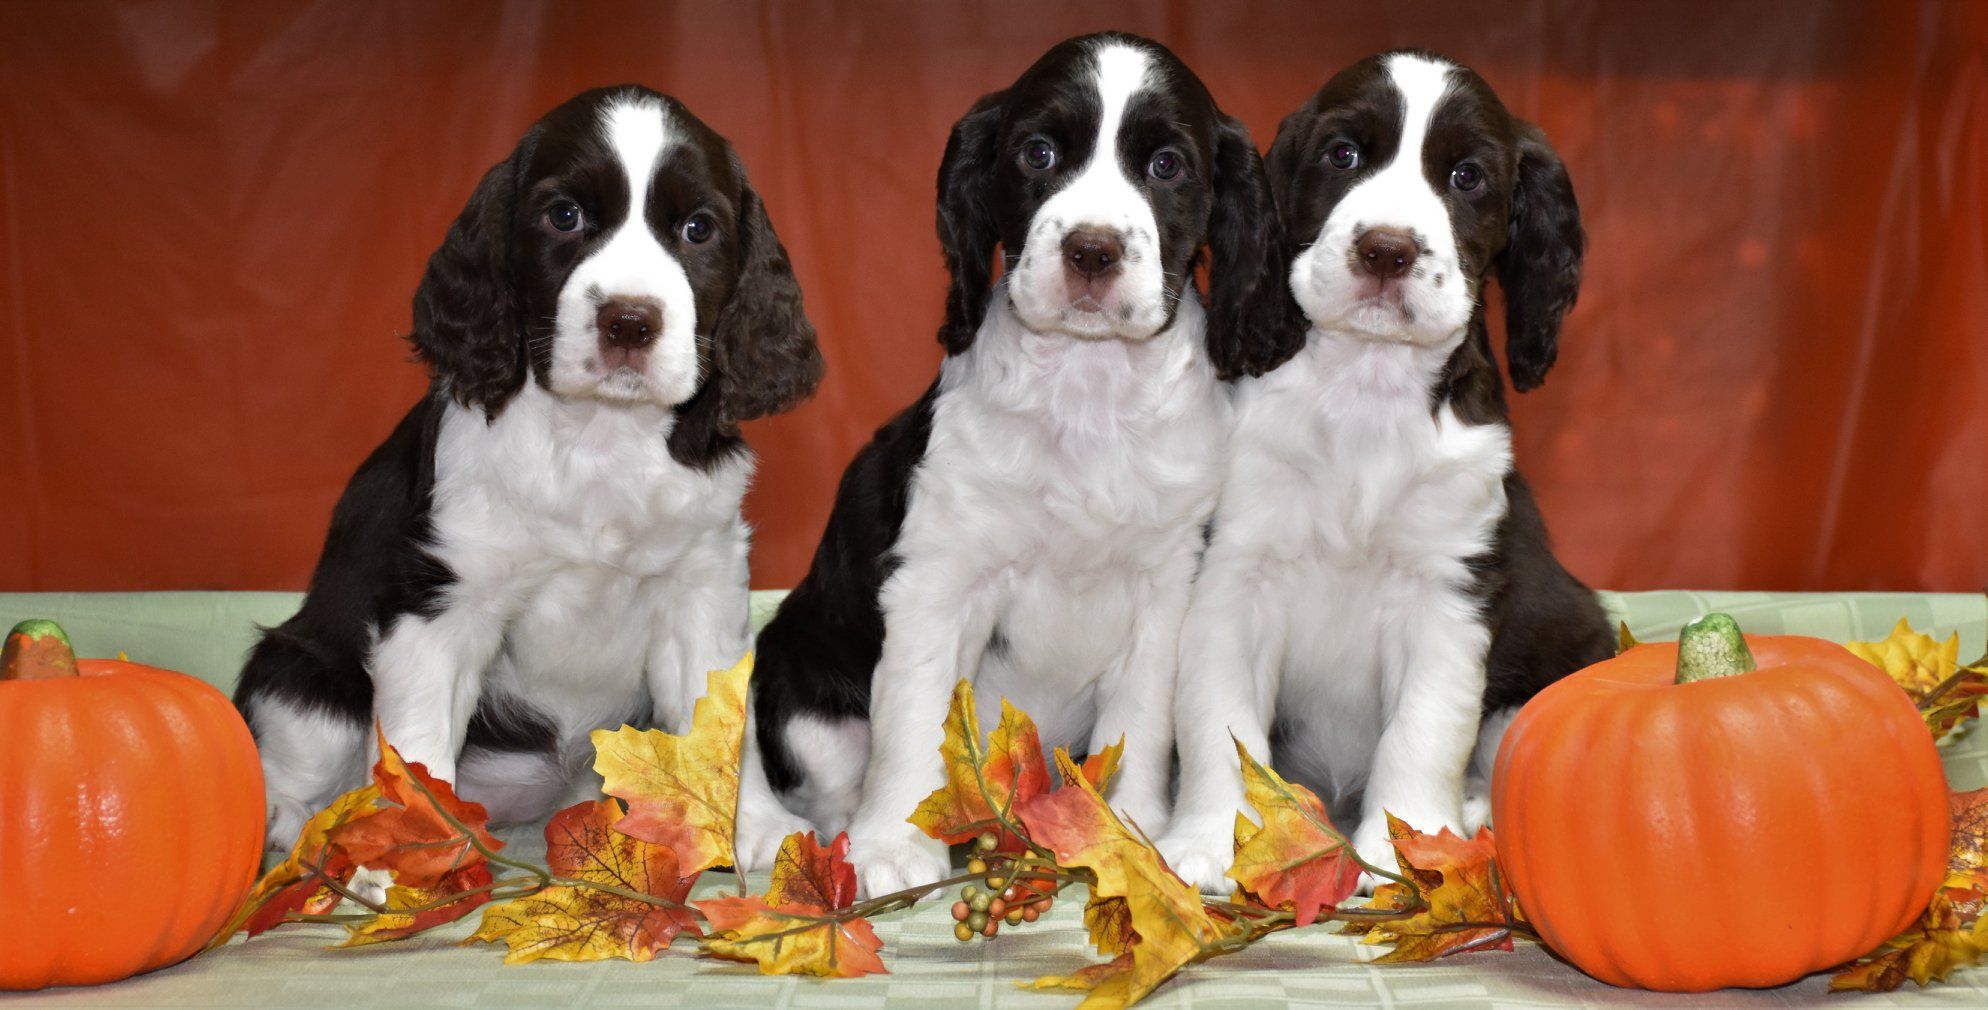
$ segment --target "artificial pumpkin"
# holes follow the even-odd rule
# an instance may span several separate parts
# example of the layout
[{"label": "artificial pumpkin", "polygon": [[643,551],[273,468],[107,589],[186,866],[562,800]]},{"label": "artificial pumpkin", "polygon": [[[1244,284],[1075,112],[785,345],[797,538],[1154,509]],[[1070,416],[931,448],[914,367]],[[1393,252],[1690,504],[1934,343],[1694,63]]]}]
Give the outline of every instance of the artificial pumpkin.
[{"label": "artificial pumpkin", "polygon": [[1590,975],[1615,985],[1672,991],[1779,985],[1870,952],[1922,913],[1944,873],[1950,830],[1948,791],[1937,749],[1912,703],[1885,674],[1833,642],[1798,636],[1745,637],[1726,615],[1713,615],[1685,629],[1678,643],[1641,644],[1548,687],[1522,709],[1506,733],[1494,771],[1493,808],[1499,864],[1521,910],[1549,946]]},{"label": "artificial pumpkin", "polygon": [[0,990],[103,983],[180,961],[198,951],[238,906],[260,863],[265,817],[262,775],[255,745],[245,724],[223,693],[195,678],[130,662],[75,659],[65,635],[51,622],[30,620],[8,635],[0,668],[0,908]]}]

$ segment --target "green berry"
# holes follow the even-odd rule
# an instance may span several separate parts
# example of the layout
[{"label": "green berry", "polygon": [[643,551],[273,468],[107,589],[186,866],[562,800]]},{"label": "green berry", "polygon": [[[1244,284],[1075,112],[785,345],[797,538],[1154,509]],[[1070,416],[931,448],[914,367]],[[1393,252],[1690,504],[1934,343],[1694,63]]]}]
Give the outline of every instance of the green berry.
[{"label": "green berry", "polygon": [[973,933],[983,932],[989,921],[987,914],[983,911],[977,910],[971,913],[965,924]]}]

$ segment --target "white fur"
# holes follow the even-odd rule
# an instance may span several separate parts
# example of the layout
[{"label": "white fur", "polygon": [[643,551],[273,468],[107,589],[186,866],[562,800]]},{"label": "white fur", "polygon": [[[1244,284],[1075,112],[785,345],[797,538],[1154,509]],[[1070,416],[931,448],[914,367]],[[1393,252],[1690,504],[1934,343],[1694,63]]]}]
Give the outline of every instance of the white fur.
[{"label": "white fur", "polygon": [[[1293,260],[1291,283],[1294,296],[1311,320],[1319,326],[1356,332],[1370,338],[1437,346],[1447,343],[1473,314],[1476,292],[1459,267],[1459,252],[1442,194],[1431,187],[1423,169],[1422,148],[1431,118],[1450,85],[1451,64],[1409,54],[1396,54],[1385,64],[1405,103],[1403,136],[1392,160],[1349,190],[1328,216],[1316,240]],[[1370,294],[1374,281],[1349,268],[1353,246],[1370,228],[1395,227],[1411,234],[1422,251],[1399,289],[1399,301]]]},{"label": "white fur", "polygon": [[[1166,815],[1175,644],[1204,521],[1213,506],[1230,407],[1203,349],[1203,310],[1190,294],[1181,300],[1174,324],[1146,341],[1091,341],[1027,329],[998,292],[971,350],[945,361],[926,454],[915,474],[895,551],[902,563],[881,589],[886,641],[873,678],[869,762],[850,827],[851,853],[866,891],[875,895],[945,874],[945,850],[905,822],[917,804],[943,781],[936,755],[950,691],[962,676],[974,680],[984,720],[997,718],[1003,696],[1036,716],[1045,746],[1097,747],[1126,736],[1127,750],[1111,799],[1148,831],[1159,831]],[[824,820],[850,803],[844,795],[813,794],[808,812]],[[817,754],[834,745],[835,733],[807,730]],[[822,762],[860,762],[861,754],[822,754]],[[985,649],[997,627],[1007,646],[999,654]]]},{"label": "white fur", "polygon": [[[645,210],[656,163],[675,141],[666,108],[655,99],[635,98],[612,103],[601,110],[602,138],[613,148],[626,176],[631,200],[613,234],[572,271],[558,294],[548,382],[559,395],[672,406],[690,399],[701,379],[696,351],[697,327],[714,321],[696,319],[694,293],[682,265],[665,249],[646,220]],[[606,366],[600,354],[596,315],[602,306],[615,299],[646,299],[661,306],[661,333],[649,351],[643,370]]]},{"label": "white fur", "polygon": [[[1173,297],[1166,289],[1158,223],[1142,189],[1126,173],[1119,159],[1118,132],[1128,103],[1146,83],[1150,56],[1130,46],[1108,44],[1097,47],[1094,84],[1102,110],[1100,127],[1086,162],[1070,182],[1044,202],[1034,216],[1007,289],[1015,313],[1031,330],[1097,339],[1141,339],[1153,336],[1166,321]],[[1116,233],[1124,243],[1123,271],[1096,305],[1073,303],[1066,290],[1062,244],[1068,234],[1082,228]]]},{"label": "white fur", "polygon": [[[1346,252],[1353,222],[1410,227],[1429,248],[1428,269],[1455,271],[1456,251],[1446,212],[1419,169],[1422,131],[1442,93],[1444,66],[1416,57],[1395,57],[1389,71],[1407,99],[1407,133],[1396,162],[1349,193],[1292,274],[1293,288],[1314,324],[1304,351],[1276,371],[1238,384],[1234,452],[1182,637],[1177,729],[1182,780],[1173,823],[1160,845],[1176,871],[1207,890],[1227,892],[1234,814],[1245,805],[1233,737],[1291,777],[1322,786],[1335,797],[1364,796],[1353,841],[1368,862],[1391,864],[1383,810],[1425,831],[1465,829],[1464,775],[1479,734],[1489,632],[1466,560],[1488,550],[1507,505],[1502,482],[1511,465],[1510,431],[1504,424],[1466,425],[1430,393],[1447,359],[1464,337],[1471,303],[1451,304],[1465,284],[1433,288],[1418,276],[1408,297],[1419,298],[1415,328],[1359,299]],[[1284,750],[1270,754],[1272,724],[1282,724]]]},{"label": "white fur", "polygon": [[268,841],[272,847],[289,847],[308,819],[333,799],[364,780],[366,769],[367,746],[364,731],[348,719],[294,706],[278,695],[262,692],[251,701],[250,721],[258,729],[257,744],[266,783]]}]

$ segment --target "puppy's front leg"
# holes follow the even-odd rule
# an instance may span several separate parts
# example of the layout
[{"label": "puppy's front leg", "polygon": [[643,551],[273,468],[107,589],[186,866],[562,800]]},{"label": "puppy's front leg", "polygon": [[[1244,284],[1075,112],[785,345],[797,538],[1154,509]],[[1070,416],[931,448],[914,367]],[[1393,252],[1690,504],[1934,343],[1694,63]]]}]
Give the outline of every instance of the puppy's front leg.
[{"label": "puppy's front leg", "polygon": [[1138,607],[1138,622],[1126,651],[1099,683],[1098,714],[1088,742],[1092,753],[1124,737],[1125,745],[1121,769],[1111,789],[1110,804],[1150,837],[1158,838],[1165,832],[1169,818],[1168,792],[1174,739],[1174,700],[1179,659],[1180,630],[1187,611],[1198,551],[1195,544],[1182,544],[1182,549],[1162,566],[1145,588],[1147,597]]},{"label": "puppy's front leg", "polygon": [[1366,861],[1386,867],[1393,864],[1393,847],[1389,841],[1385,814],[1390,812],[1420,831],[1433,833],[1445,828],[1461,833],[1463,778],[1479,731],[1490,632],[1473,604],[1453,593],[1438,591],[1413,612],[1415,618],[1393,631],[1397,638],[1384,653],[1384,694],[1388,707],[1365,792],[1361,822],[1352,839]]},{"label": "puppy's front leg", "polygon": [[375,646],[368,667],[374,683],[374,708],[382,733],[405,761],[422,763],[433,776],[453,782],[467,729],[480,697],[483,676],[500,648],[509,614],[491,603],[470,603],[459,597],[432,618],[410,613],[400,615]]},{"label": "puppy's front leg", "polygon": [[1259,762],[1271,762],[1269,739],[1287,634],[1280,585],[1258,566],[1238,556],[1211,554],[1194,586],[1179,645],[1180,665],[1175,705],[1175,728],[1180,770],[1179,790],[1169,831],[1157,843],[1170,865],[1183,879],[1210,893],[1227,894],[1236,886],[1225,874],[1232,862],[1235,815],[1246,806],[1236,742],[1240,741]]},{"label": "puppy's front leg", "polygon": [[940,555],[916,569],[908,564],[898,570],[881,592],[886,631],[882,654],[872,677],[870,757],[864,778],[863,795],[850,825],[850,855],[864,893],[874,897],[947,875],[947,848],[907,822],[919,803],[944,782],[944,770],[938,756],[953,687],[961,677],[973,677],[994,624],[992,590],[982,581],[977,588],[961,588],[957,574],[942,571],[953,559]]}]

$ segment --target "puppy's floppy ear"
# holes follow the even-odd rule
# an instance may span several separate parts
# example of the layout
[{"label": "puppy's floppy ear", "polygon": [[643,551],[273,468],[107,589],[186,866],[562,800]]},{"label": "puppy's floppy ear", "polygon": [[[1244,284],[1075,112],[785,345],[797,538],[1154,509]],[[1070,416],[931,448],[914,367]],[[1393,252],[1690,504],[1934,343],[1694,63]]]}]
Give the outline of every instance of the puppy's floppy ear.
[{"label": "puppy's floppy ear", "polygon": [[1498,258],[1498,275],[1506,303],[1507,367],[1515,389],[1522,392],[1538,387],[1554,363],[1562,317],[1575,303],[1580,283],[1584,241],[1575,194],[1564,165],[1536,126],[1517,121],[1519,155],[1507,244]]},{"label": "puppy's floppy ear", "polygon": [[996,150],[1005,91],[983,96],[952,129],[938,174],[937,230],[951,279],[944,320],[937,336],[949,355],[961,353],[970,347],[985,315],[992,284],[992,257],[999,238],[997,225],[986,201],[998,157]]},{"label": "puppy's floppy ear", "polygon": [[[784,411],[812,394],[825,370],[813,327],[803,311],[801,291],[786,254],[755,190],[744,184],[736,224],[739,276],[735,288],[712,328],[713,354],[724,422],[732,424]],[[734,157],[734,170],[745,176]]]},{"label": "puppy's floppy ear", "polygon": [[480,406],[493,418],[524,382],[527,368],[520,299],[510,262],[511,231],[516,203],[518,153],[488,170],[450,229],[441,245],[431,256],[413,304],[414,328],[410,338],[432,381],[463,406]]},{"label": "puppy's floppy ear", "polygon": [[1261,375],[1290,358],[1302,347],[1307,325],[1288,285],[1290,254],[1262,162],[1241,121],[1225,115],[1218,120],[1213,175],[1214,201],[1208,231],[1211,291],[1206,334],[1208,350],[1220,378]]}]

